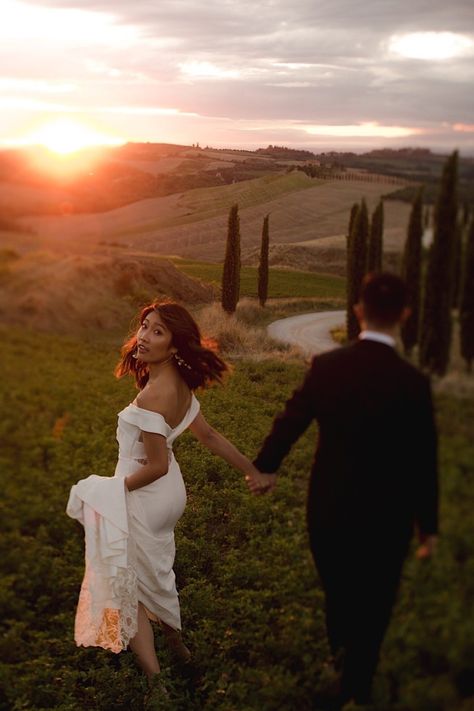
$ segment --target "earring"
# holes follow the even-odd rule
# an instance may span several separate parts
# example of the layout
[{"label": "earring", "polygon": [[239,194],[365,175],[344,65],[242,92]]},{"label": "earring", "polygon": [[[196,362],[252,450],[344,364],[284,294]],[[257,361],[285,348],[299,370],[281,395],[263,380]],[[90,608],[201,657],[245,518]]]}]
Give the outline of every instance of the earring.
[{"label": "earring", "polygon": [[192,369],[190,365],[179,356],[178,353],[174,353],[174,357],[180,367],[185,367],[189,370],[191,370]]},{"label": "earring", "polygon": [[138,359],[138,356],[136,350],[134,353],[133,352],[131,357],[135,359]]}]

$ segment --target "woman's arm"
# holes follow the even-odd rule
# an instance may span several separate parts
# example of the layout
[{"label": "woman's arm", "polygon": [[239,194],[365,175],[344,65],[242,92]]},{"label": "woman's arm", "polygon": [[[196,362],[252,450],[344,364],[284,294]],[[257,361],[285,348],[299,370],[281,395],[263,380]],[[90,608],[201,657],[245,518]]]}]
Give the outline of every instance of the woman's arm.
[{"label": "woman's arm", "polygon": [[246,475],[246,479],[251,489],[250,481],[260,490],[268,489],[270,484],[268,476],[260,473],[248,458],[244,455],[228,440],[221,434],[209,425],[202,414],[200,412],[189,428],[199,441],[213,453],[225,460],[228,464],[237,469]]},{"label": "woman's arm", "polygon": [[141,467],[138,471],[125,478],[125,484],[128,490],[131,491],[145,486],[166,475],[168,471],[168,450],[165,437],[159,434],[146,432],[142,432],[142,438],[146,454],[147,463]]}]

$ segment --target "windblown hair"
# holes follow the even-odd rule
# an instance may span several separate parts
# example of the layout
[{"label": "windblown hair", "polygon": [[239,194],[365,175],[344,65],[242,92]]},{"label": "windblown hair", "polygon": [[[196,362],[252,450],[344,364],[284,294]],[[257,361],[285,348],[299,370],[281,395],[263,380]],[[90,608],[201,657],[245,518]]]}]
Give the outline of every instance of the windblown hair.
[{"label": "windblown hair", "polygon": [[[174,302],[166,301],[154,303],[145,307],[139,315],[139,325],[151,312],[155,311],[172,334],[172,343],[177,349],[177,353],[172,362],[191,390],[207,386],[214,382],[222,382],[222,376],[230,367],[216,354],[216,343],[209,339],[203,339],[195,321],[188,311],[182,306]],[[117,379],[129,374],[134,376],[137,388],[143,389],[149,378],[148,366],[135,357],[137,347],[137,328],[136,326],[123,345],[121,351],[121,358],[115,369]]]},{"label": "windblown hair", "polygon": [[389,326],[397,323],[407,303],[406,287],[404,281],[396,275],[388,272],[377,273],[373,272],[366,275],[363,279],[360,300],[364,305],[367,318],[375,325],[380,327]]}]

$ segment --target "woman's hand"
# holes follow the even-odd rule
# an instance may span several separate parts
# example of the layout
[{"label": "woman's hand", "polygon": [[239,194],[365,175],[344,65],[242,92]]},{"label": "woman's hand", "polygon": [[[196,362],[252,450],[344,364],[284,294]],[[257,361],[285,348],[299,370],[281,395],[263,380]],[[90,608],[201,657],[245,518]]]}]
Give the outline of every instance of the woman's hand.
[{"label": "woman's hand", "polygon": [[277,478],[277,474],[264,474],[255,469],[251,472],[246,474],[245,477],[246,482],[249,489],[254,495],[259,495],[273,491],[276,485]]}]

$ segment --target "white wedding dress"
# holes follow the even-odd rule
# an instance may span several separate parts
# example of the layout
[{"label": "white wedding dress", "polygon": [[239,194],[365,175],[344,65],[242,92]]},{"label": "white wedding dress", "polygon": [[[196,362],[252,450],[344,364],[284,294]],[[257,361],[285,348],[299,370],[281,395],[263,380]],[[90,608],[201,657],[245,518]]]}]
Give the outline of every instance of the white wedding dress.
[{"label": "white wedding dress", "polygon": [[[85,573],[81,588],[75,622],[75,642],[82,646],[98,646],[118,652],[127,647],[130,640],[136,633],[138,602],[142,603],[151,619],[161,620],[175,629],[181,629],[180,611],[173,567],[175,554],[174,527],[185,509],[186,493],[181,471],[172,451],[173,442],[193,421],[199,413],[199,403],[193,394],[191,404],[184,418],[177,427],[171,428],[160,414],[130,404],[118,414],[117,440],[119,445],[119,455],[114,477],[89,476],[72,487],[67,507],[68,515],[80,521],[85,529]],[[123,479],[137,470],[146,458],[144,446],[140,439],[141,431],[161,434],[167,438],[169,468],[167,474],[148,485],[130,492],[125,489]]]}]

